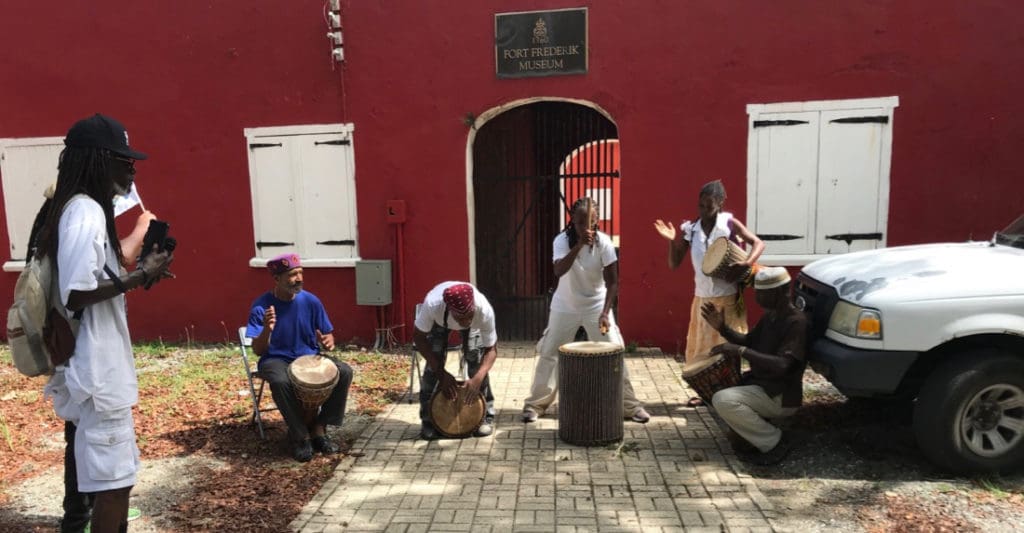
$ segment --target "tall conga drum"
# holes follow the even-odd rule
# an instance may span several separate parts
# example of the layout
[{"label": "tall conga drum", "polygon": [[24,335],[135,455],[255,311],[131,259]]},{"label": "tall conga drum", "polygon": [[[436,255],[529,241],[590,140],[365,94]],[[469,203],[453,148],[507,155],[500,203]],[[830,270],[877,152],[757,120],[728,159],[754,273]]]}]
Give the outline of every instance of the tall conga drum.
[{"label": "tall conga drum", "polygon": [[559,347],[558,375],[559,395],[559,437],[566,443],[583,446],[600,445],[622,440],[624,434],[623,419],[623,346],[614,342],[570,342]]}]

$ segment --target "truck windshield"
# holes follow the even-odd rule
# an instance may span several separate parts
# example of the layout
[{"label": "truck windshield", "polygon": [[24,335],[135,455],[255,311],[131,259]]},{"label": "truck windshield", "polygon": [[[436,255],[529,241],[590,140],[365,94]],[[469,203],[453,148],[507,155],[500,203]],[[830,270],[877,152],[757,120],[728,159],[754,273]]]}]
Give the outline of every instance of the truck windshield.
[{"label": "truck windshield", "polygon": [[1024,249],[1024,215],[1021,215],[1004,229],[996,233],[994,239],[995,243]]}]

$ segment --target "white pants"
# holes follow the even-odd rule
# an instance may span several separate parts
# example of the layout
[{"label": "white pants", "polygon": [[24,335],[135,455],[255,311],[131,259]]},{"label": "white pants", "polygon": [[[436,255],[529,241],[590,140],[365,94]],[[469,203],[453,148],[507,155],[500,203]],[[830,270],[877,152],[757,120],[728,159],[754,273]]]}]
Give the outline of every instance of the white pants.
[{"label": "white pants", "polygon": [[75,452],[79,489],[82,493],[97,492],[135,486],[137,472],[140,464],[139,453],[136,443],[133,418],[131,408],[118,409],[114,411],[98,412],[94,409],[92,399],[83,403],[75,437]]},{"label": "white pants", "polygon": [[746,385],[727,388],[715,393],[712,399],[713,407],[721,418],[739,435],[762,452],[768,452],[776,446],[781,438],[782,431],[764,419],[790,416],[798,409],[794,407],[787,408],[783,407],[781,394],[773,398],[769,397],[762,387],[755,385]]},{"label": "white pants", "polygon": [[[607,334],[602,334],[599,325],[601,309],[585,313],[570,313],[551,311],[547,327],[537,346],[538,357],[529,397],[524,402],[524,408],[531,409],[542,415],[557,397],[557,384],[558,348],[562,345],[573,341],[578,328],[582,326],[586,331],[589,340],[613,342],[624,346],[623,338],[614,318],[614,313],[609,313],[610,328]],[[642,407],[629,380],[628,371],[624,364],[623,379],[623,411],[627,416],[631,416]]]}]

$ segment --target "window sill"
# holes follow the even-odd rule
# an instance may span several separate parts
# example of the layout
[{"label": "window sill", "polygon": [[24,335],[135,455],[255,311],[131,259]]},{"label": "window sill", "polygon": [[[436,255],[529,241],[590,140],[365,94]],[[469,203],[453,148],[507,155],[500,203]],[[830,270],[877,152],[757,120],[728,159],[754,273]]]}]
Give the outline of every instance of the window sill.
[{"label": "window sill", "polygon": [[[354,268],[357,262],[362,259],[358,258],[330,259],[302,259],[302,268]],[[249,260],[249,266],[255,268],[265,268],[269,259],[254,257]]]},{"label": "window sill", "polygon": [[18,260],[14,260],[12,259],[4,263],[2,268],[4,272],[19,272],[23,271],[26,265],[24,259]]}]

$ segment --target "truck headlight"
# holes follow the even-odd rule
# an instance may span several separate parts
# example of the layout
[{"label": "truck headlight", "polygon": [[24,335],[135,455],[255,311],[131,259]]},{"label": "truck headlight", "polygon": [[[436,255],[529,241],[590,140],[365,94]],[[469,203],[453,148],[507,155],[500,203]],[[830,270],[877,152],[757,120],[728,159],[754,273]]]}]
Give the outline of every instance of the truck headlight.
[{"label": "truck headlight", "polygon": [[828,327],[837,332],[850,337],[869,339],[882,339],[882,332],[881,315],[879,311],[873,309],[863,308],[847,302],[840,300],[833,310]]}]

